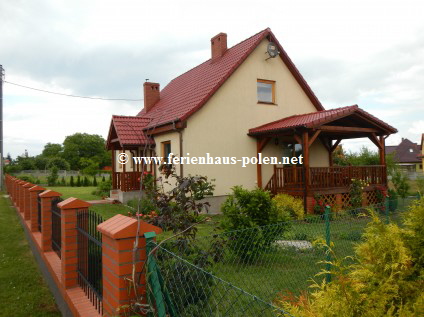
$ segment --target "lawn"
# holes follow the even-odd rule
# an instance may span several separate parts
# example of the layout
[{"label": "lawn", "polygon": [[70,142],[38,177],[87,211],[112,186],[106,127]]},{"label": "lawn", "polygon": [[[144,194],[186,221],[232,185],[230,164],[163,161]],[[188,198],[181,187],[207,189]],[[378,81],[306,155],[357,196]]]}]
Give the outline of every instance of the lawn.
[{"label": "lawn", "polygon": [[49,316],[61,316],[61,314],[56,306],[52,295],[44,282],[24,235],[23,229],[14,208],[10,207],[10,201],[4,197],[1,191],[0,204],[0,311],[0,316],[8,317],[12,316],[17,317],[38,316],[42,317]]}]

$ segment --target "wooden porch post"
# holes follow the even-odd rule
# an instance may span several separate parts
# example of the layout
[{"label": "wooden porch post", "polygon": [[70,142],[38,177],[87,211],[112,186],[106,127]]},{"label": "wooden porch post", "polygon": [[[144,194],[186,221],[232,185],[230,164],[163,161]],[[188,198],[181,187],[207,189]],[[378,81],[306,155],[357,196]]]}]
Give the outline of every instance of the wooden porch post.
[{"label": "wooden porch post", "polygon": [[379,137],[379,138],[381,146],[379,149],[380,163],[380,165],[383,165],[383,177],[382,175],[383,180],[383,184],[387,185],[387,169],[385,157],[385,138],[382,136]]},{"label": "wooden porch post", "polygon": [[309,178],[310,174],[309,165],[309,135],[307,130],[306,130],[302,132],[302,139],[303,157],[304,179],[304,204],[306,212],[310,209],[308,195],[309,197]]},{"label": "wooden porch post", "polygon": [[259,161],[260,155],[263,149],[269,141],[271,137],[267,137],[262,139],[257,139],[257,157],[258,161],[257,166],[257,184],[258,188],[262,188],[262,170],[261,165]]},{"label": "wooden porch post", "polygon": [[259,156],[261,152],[261,142],[258,138],[257,143],[257,156],[258,160],[257,167],[257,184],[258,188],[262,188],[262,168],[260,163],[259,162]]},{"label": "wooden porch post", "polygon": [[111,151],[112,155],[112,189],[117,189],[116,172],[116,163],[115,150],[113,146]]}]

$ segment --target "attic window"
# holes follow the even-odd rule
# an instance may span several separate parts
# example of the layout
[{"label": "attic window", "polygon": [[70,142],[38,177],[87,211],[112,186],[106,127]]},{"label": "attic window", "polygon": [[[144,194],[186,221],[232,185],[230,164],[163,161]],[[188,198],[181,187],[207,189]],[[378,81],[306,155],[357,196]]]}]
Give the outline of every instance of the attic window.
[{"label": "attic window", "polygon": [[262,103],[275,104],[275,81],[266,80],[258,79],[257,82],[257,93],[258,103]]}]

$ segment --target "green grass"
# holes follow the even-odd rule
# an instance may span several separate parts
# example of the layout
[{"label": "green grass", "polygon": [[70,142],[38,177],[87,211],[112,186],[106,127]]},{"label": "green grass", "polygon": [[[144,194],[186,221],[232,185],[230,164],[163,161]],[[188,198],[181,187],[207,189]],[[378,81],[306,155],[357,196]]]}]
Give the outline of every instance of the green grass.
[{"label": "green grass", "polygon": [[43,280],[27,242],[22,227],[15,210],[10,205],[9,201],[3,197],[4,193],[0,193],[0,288],[0,316],[8,317],[12,316],[17,317],[38,316],[42,317],[49,316],[61,316],[61,315],[55,304],[54,299]]},{"label": "green grass", "polygon": [[66,199],[70,197],[74,197],[83,200],[97,200],[101,199],[101,198],[95,195],[91,194],[95,189],[96,191],[96,187],[91,186],[87,187],[60,187],[62,186],[50,187],[50,186],[46,188],[60,193],[61,193],[63,199]]}]

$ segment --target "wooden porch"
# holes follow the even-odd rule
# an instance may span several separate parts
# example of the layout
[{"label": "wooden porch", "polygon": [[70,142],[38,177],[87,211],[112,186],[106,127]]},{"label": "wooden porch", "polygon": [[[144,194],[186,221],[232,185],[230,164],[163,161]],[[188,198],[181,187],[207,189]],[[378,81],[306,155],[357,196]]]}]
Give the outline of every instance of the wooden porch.
[{"label": "wooden porch", "polygon": [[139,190],[140,188],[140,184],[141,172],[137,171],[125,172],[115,172],[115,170],[112,174],[112,188],[115,189],[119,189],[124,192],[128,192],[130,191]]},{"label": "wooden porch", "polygon": [[[273,175],[265,187],[265,189],[271,191],[274,195],[282,192],[302,195],[306,187],[310,192],[319,192],[321,193],[335,191],[341,191],[348,192],[352,179],[359,179],[364,181],[372,187],[379,186],[387,186],[386,168],[385,165],[375,165],[371,166],[341,166],[319,167],[308,167],[309,178],[306,178],[305,167],[280,167],[274,166],[274,171]],[[308,179],[307,187],[305,185],[305,179]]]}]

